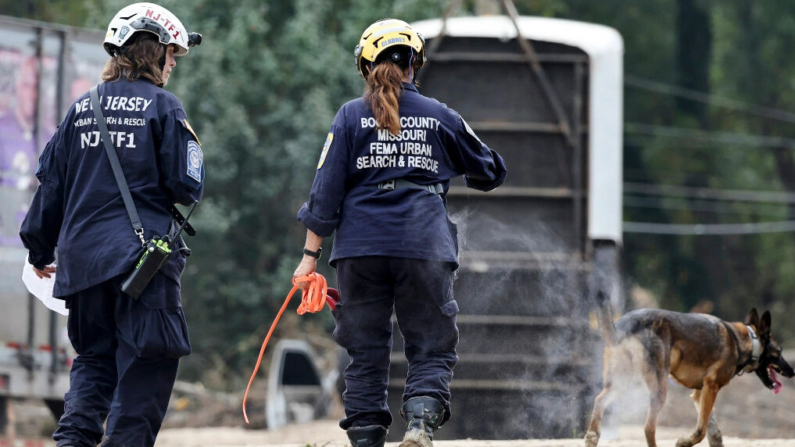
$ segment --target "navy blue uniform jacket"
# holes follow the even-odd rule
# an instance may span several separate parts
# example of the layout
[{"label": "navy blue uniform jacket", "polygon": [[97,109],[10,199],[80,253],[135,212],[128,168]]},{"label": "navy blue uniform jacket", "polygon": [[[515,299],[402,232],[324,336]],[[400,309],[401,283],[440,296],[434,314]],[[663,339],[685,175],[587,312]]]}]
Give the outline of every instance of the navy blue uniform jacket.
[{"label": "navy blue uniform jacket", "polygon": [[374,188],[379,183],[395,179],[404,179],[420,185],[443,184],[445,196],[452,178],[464,174],[467,186],[486,192],[502,184],[507,172],[501,156],[481,142],[458,113],[438,101],[421,95],[413,85],[404,83],[400,101],[401,133],[394,136],[384,129],[380,129],[362,97],[342,106],[335,117],[324,145],[308,201],[298,212],[298,220],[319,236],[327,237],[336,232],[330,261],[333,265],[336,259],[365,256],[391,256],[458,263],[455,226],[447,219],[445,198],[425,190],[405,188],[386,190]]},{"label": "navy blue uniform jacket", "polygon": [[[59,259],[53,296],[65,297],[132,270],[142,252],[141,243],[134,232],[96,124],[87,92],[71,106],[65,118],[41,155],[36,174],[40,183],[21,228],[20,235],[33,265],[40,268],[54,261],[57,246]],[[133,82],[121,80],[100,84],[99,91],[102,110],[148,241],[154,235],[166,235],[172,218],[169,209],[173,203],[188,205],[202,198],[204,171],[202,152],[180,102],[173,94],[145,80]],[[160,271],[178,282],[185,263],[184,255],[174,255]]]}]

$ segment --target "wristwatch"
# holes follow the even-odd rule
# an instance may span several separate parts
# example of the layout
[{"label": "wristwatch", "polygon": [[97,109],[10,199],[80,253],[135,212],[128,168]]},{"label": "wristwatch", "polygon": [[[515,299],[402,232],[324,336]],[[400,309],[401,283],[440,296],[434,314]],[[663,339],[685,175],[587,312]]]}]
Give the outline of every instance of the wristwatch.
[{"label": "wristwatch", "polygon": [[316,259],[320,259],[322,250],[322,247],[319,247],[315,253],[315,251],[311,251],[306,248],[303,248],[303,254],[307,255]]}]

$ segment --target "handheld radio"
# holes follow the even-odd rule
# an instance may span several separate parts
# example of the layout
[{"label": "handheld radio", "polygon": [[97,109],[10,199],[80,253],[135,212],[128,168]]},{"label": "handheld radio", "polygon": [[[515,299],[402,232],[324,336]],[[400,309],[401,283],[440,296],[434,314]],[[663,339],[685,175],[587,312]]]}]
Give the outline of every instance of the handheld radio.
[{"label": "handheld radio", "polygon": [[184,219],[180,224],[179,229],[173,237],[165,236],[162,238],[155,237],[148,241],[144,246],[144,252],[137,264],[134,271],[128,276],[122,284],[121,291],[137,299],[157,272],[169,258],[172,253],[169,243],[177,240],[185,227],[198,202],[195,202]]}]

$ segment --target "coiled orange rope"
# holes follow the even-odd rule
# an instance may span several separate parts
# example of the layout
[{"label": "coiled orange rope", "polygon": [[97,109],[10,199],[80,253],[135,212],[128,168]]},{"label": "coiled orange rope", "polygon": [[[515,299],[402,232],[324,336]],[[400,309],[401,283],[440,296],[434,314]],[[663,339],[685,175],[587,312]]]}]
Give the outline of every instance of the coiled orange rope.
[{"label": "coiled orange rope", "polygon": [[244,419],[247,424],[249,423],[246,411],[246,404],[248,393],[261,364],[266,347],[277,324],[295,292],[299,289],[298,283],[309,283],[309,287],[303,290],[302,295],[302,301],[297,310],[298,315],[302,315],[308,312],[316,313],[322,310],[324,305],[327,301],[328,287],[326,279],[319,273],[314,272],[307,275],[301,276],[292,280],[293,286],[286,298],[262,344],[256,364],[249,381],[244,396],[242,406]]}]

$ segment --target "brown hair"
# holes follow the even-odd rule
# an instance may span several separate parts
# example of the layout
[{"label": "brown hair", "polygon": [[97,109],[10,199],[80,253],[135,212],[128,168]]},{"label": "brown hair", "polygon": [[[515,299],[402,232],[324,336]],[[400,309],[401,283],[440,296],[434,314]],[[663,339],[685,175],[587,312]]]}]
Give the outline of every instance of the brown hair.
[{"label": "brown hair", "polygon": [[372,110],[379,128],[388,129],[391,134],[397,134],[401,131],[398,101],[402,94],[403,70],[396,64],[389,61],[385,61],[377,65],[371,70],[366,79],[367,83],[364,98]]},{"label": "brown hair", "polygon": [[115,56],[108,59],[101,76],[102,80],[106,82],[119,80],[123,78],[134,82],[141,77],[149,80],[158,86],[163,86],[162,75],[162,63],[166,48],[153,33],[141,32],[133,36],[122,48],[117,48]]}]

